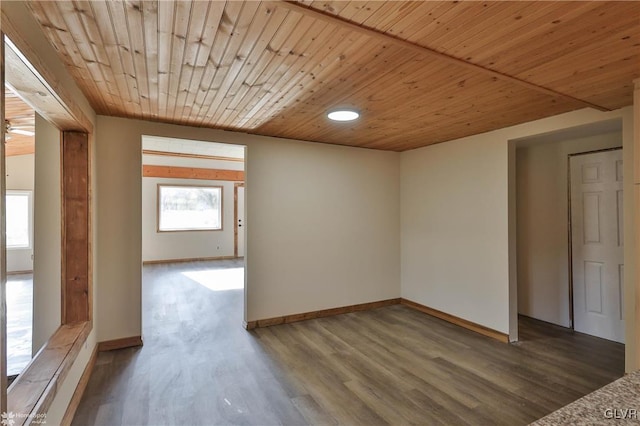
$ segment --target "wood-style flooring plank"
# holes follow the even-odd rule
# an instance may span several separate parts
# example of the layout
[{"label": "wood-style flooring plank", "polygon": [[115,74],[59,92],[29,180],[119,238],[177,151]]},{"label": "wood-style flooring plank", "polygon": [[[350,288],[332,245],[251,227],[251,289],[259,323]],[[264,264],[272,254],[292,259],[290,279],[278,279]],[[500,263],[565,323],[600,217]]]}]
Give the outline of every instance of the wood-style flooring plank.
[{"label": "wood-style flooring plank", "polygon": [[243,290],[214,291],[186,275],[191,271],[205,271],[215,281],[217,271],[243,267],[242,259],[144,266],[143,281],[144,347],[101,353],[73,424],[144,425],[259,425],[272,424],[371,425],[402,424],[456,425],[525,425],[622,376],[624,368],[624,346],[523,317],[519,319],[521,342],[505,344],[400,305],[245,331],[242,327]]}]

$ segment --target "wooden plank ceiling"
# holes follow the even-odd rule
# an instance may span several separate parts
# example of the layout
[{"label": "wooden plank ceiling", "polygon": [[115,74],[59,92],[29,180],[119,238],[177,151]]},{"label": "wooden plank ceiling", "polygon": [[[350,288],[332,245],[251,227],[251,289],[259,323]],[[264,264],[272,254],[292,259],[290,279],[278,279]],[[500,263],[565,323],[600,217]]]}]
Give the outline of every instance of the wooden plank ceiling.
[{"label": "wooden plank ceiling", "polygon": [[[632,80],[640,76],[640,2],[508,2],[306,1],[298,3],[245,1],[96,1],[29,2],[30,8],[98,114],[154,120],[330,143],[400,151],[458,138],[590,106],[604,110],[632,105]],[[325,119],[327,110],[340,105],[357,107],[363,114],[357,122],[337,124]]]},{"label": "wooden plank ceiling", "polygon": [[35,113],[33,109],[19,98],[15,93],[8,89],[5,89],[5,120],[7,120],[10,126],[6,143],[6,156],[12,156],[30,154],[35,153]]}]

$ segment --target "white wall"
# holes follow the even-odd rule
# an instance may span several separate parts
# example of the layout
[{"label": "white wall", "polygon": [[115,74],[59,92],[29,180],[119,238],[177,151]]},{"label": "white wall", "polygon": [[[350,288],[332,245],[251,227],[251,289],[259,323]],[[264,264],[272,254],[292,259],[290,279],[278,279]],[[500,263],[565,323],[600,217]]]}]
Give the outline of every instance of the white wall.
[{"label": "white wall", "polygon": [[490,137],[471,143],[460,141],[444,143],[402,154],[402,209],[402,297],[505,333],[508,333],[508,259],[507,208],[507,154],[505,141]]},{"label": "white wall", "polygon": [[401,267],[402,297],[482,325],[509,335],[511,340],[517,340],[517,309],[516,286],[513,280],[517,273],[515,250],[515,228],[515,204],[508,194],[516,194],[509,184],[509,175],[515,172],[515,155],[511,155],[512,143],[519,139],[614,120],[620,120],[627,110],[604,112],[585,109],[461,139],[401,153]]},{"label": "white wall", "polygon": [[398,297],[400,292],[399,277],[399,155],[395,153],[310,143],[236,133],[99,116],[97,135],[98,255],[97,266],[100,283],[98,302],[99,341],[141,334],[141,291],[142,229],[141,220],[142,180],[140,171],[142,134],[247,145],[246,171],[247,241],[247,321]]},{"label": "white wall", "polygon": [[[142,182],[142,261],[150,261],[223,257],[229,257],[234,256],[234,182],[224,181],[157,178],[143,177]],[[157,188],[158,184],[223,186],[222,213],[223,225],[222,230],[216,231],[170,232],[157,232]],[[229,170],[243,170],[245,164],[241,162],[151,155],[143,154],[143,165],[165,165],[181,167],[192,167]]]},{"label": "white wall", "polygon": [[528,316],[566,327],[571,327],[570,317],[568,241],[568,229],[567,158],[572,154],[622,146],[622,136],[620,131],[593,136],[555,142],[543,142],[529,141],[528,145],[517,149],[516,177],[517,187],[517,241],[518,303],[519,313]]},{"label": "white wall", "polygon": [[[6,157],[6,190],[17,190],[34,191],[34,154],[23,155]],[[7,272],[14,272],[33,271],[33,266],[32,257],[33,251],[33,232],[32,235],[31,248],[15,248],[7,249],[6,262],[7,268]],[[30,223],[33,231],[33,211],[31,211]],[[31,210],[33,210],[33,192],[32,195],[32,201]]]},{"label": "white wall", "polygon": [[61,206],[60,131],[36,113],[35,129],[36,133],[34,219],[34,296],[33,342],[32,349],[34,355],[61,324],[61,270],[62,244]]},{"label": "white wall", "polygon": [[248,320],[258,319],[394,298],[400,295],[399,245],[399,155],[395,153],[292,141],[252,139],[248,144],[246,202],[247,222],[248,300]]}]

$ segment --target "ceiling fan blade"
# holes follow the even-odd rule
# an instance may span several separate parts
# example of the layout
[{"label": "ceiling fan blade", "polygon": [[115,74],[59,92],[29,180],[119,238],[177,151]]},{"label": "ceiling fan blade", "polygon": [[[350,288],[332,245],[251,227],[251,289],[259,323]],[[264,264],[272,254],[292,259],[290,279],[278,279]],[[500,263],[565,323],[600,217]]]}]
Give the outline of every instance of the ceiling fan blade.
[{"label": "ceiling fan blade", "polygon": [[35,132],[26,130],[16,129],[13,128],[9,131],[12,133],[18,134],[26,136],[34,136],[35,134]]}]

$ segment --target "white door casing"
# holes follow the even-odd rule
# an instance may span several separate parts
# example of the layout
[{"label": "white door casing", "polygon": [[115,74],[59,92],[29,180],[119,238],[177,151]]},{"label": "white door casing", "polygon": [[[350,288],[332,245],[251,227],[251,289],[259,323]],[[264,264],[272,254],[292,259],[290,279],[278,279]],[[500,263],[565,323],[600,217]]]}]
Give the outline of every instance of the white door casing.
[{"label": "white door casing", "polygon": [[623,247],[624,242],[623,225],[623,210],[622,149],[579,155],[570,157],[572,258],[574,327],[576,331],[619,342],[624,343],[624,301],[623,284],[624,280]]}]

